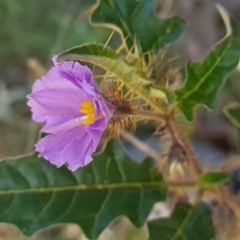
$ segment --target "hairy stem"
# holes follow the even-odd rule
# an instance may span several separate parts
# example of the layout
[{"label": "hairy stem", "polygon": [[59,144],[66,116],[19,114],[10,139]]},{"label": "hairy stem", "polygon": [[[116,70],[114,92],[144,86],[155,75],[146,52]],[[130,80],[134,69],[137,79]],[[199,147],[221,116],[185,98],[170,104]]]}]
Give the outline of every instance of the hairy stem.
[{"label": "hairy stem", "polygon": [[168,131],[170,135],[172,140],[172,144],[178,144],[186,154],[186,159],[185,159],[187,163],[197,175],[201,173],[201,169],[199,165],[199,161],[194,152],[189,142],[179,129],[175,120],[173,116],[171,115],[169,115],[166,121],[166,128]]}]

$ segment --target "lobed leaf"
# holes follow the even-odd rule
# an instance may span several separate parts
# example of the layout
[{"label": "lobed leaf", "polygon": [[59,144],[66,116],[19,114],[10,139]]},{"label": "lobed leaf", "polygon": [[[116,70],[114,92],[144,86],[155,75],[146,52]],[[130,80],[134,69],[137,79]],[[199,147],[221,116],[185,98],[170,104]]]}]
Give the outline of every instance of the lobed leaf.
[{"label": "lobed leaf", "polygon": [[188,204],[177,204],[173,213],[171,217],[152,221],[148,223],[150,236],[150,240],[194,240],[210,240],[214,239],[214,234],[213,225],[211,217],[211,212],[208,207],[204,204],[199,204],[193,207]]},{"label": "lobed leaf", "polygon": [[146,159],[142,164],[138,164],[130,160],[123,151],[118,149],[115,143],[111,142],[103,154],[94,157],[94,161],[87,166],[75,172],[71,172],[65,167],[58,169],[43,159],[39,159],[36,155],[25,157],[16,161],[4,161],[0,163],[0,221],[17,225],[26,235],[30,235],[42,228],[59,223],[74,223],[79,224],[89,239],[96,239],[97,237],[113,219],[120,215],[125,215],[138,227],[143,225],[152,207],[155,202],[164,200],[166,196],[166,188],[163,184],[161,175],[153,171],[154,163],[150,159]]},{"label": "lobed leaf", "polygon": [[195,107],[199,104],[203,104],[212,109],[214,106],[216,97],[219,90],[223,84],[225,79],[230,72],[235,69],[239,61],[240,53],[240,27],[232,18],[231,20],[232,33],[216,45],[210,53],[206,57],[202,62],[192,62],[188,63],[187,68],[187,76],[186,83],[183,89],[180,90],[176,93],[178,101],[178,105],[185,115],[188,120],[192,120],[193,116],[193,111]]},{"label": "lobed leaf", "polygon": [[169,18],[171,19],[161,20],[157,19],[154,15],[156,7],[156,3],[155,0],[101,0],[97,0],[97,7],[93,14],[91,18],[93,25],[98,25],[102,26],[109,27],[116,30],[122,34],[123,41],[127,41],[126,42],[129,49],[137,42],[139,46],[143,53],[153,50],[158,50],[158,49],[175,40],[180,36],[183,31],[185,27],[185,21],[177,17]]},{"label": "lobed leaf", "polygon": [[[167,100],[166,95],[162,90],[153,88],[150,81],[138,75],[136,69],[132,66],[128,65],[119,54],[110,49],[103,46],[99,44],[88,44],[76,47],[75,47],[65,51],[58,56],[58,61],[64,60],[68,61],[69,60],[91,63],[100,67],[115,75],[117,79],[126,85],[130,89],[138,95],[138,97],[142,99],[151,106],[159,112],[165,113],[165,109]],[[157,98],[159,99],[165,104],[160,104],[153,100]]]}]

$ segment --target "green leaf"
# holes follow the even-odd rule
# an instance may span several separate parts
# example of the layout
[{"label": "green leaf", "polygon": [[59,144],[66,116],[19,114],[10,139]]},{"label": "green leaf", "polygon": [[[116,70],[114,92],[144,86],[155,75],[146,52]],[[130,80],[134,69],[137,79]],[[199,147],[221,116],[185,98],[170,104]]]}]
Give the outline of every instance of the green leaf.
[{"label": "green leaf", "polygon": [[125,83],[134,85],[142,83],[143,84],[150,84],[147,80],[142,78],[138,76],[136,72],[134,72],[134,67],[129,66],[121,57],[118,53],[100,44],[90,43],[92,44],[87,44],[79,46],[74,47],[65,51],[58,55],[58,61],[67,60],[71,60],[75,61],[91,63],[99,66],[113,73]]},{"label": "green leaf", "polygon": [[231,18],[232,35],[228,36],[215,46],[202,62],[190,62],[187,66],[187,79],[184,88],[177,92],[178,104],[180,108],[184,113],[188,120],[192,120],[193,116],[193,111],[197,104],[203,104],[212,109],[214,106],[216,97],[219,90],[223,84],[225,79],[230,72],[235,69],[239,61],[240,53],[240,28],[238,24]]},{"label": "green leaf", "polygon": [[79,224],[89,239],[96,239],[97,237],[113,219],[120,215],[125,215],[138,227],[143,225],[152,207],[155,202],[164,200],[166,196],[166,188],[163,184],[161,175],[153,171],[154,163],[150,159],[146,159],[142,164],[138,164],[129,159],[121,149],[111,142],[110,143],[104,153],[98,156],[95,156],[93,162],[87,166],[73,173],[65,167],[58,169],[46,161],[38,158],[34,155],[13,161],[5,161],[0,163],[0,222],[5,222],[17,225],[25,234],[30,235],[42,228],[59,223],[74,223]]},{"label": "green leaf", "polygon": [[224,112],[230,121],[238,128],[240,128],[240,105],[238,104],[231,104],[224,108]]},{"label": "green leaf", "polygon": [[161,86],[154,85],[153,84],[152,89],[157,90],[157,94],[159,90],[162,92],[164,92],[166,96],[167,100],[167,101],[170,105],[174,103],[176,101],[176,97],[175,92],[171,91],[170,90],[166,88]]},{"label": "green leaf", "polygon": [[237,148],[240,153],[240,128],[237,129],[238,145]]},{"label": "green leaf", "polygon": [[238,143],[238,149],[240,152],[240,105],[236,103],[237,104],[231,104],[225,107],[223,111],[224,111],[225,114],[232,123],[234,125],[237,127]]},{"label": "green leaf", "polygon": [[[103,46],[99,44],[88,44],[76,47],[75,47],[65,51],[58,56],[58,61],[65,60],[70,60],[89,63],[94,64],[102,68],[115,75],[117,79],[126,85],[130,89],[138,95],[138,97],[142,99],[151,106],[159,112],[164,113],[167,101],[165,93],[159,89],[154,89],[151,84],[151,82],[144,78],[138,75],[135,67],[128,65],[121,56],[112,50]],[[153,100],[157,98],[159,99],[165,104],[160,104]]]},{"label": "green leaf", "polygon": [[213,225],[211,217],[211,213],[208,207],[204,204],[199,204],[193,207],[188,204],[177,204],[173,213],[171,217],[167,219],[161,219],[149,222],[148,227],[149,225],[150,240],[194,240],[210,240],[214,239],[214,234]]},{"label": "green leaf", "polygon": [[155,4],[156,4],[155,0],[102,0],[98,0],[97,7],[93,14],[91,18],[93,25],[98,25],[112,28],[123,34],[122,38],[126,40],[127,45],[129,49],[134,45],[136,39],[139,46],[143,53],[152,50],[156,50],[177,39],[181,34],[185,27],[185,22],[181,18],[175,17],[165,20],[161,20],[157,19],[154,15],[156,7]]},{"label": "green leaf", "polygon": [[202,176],[201,181],[201,185],[204,187],[210,187],[220,185],[225,183],[231,179],[231,175],[230,173],[222,172],[210,172],[212,173],[207,173]]}]

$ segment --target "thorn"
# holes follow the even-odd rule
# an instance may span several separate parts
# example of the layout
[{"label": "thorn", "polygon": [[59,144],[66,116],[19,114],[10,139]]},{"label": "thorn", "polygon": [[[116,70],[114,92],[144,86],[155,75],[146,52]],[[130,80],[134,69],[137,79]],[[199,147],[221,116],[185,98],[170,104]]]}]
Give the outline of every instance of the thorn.
[{"label": "thorn", "polygon": [[114,29],[111,33],[104,46],[104,50],[108,45],[109,43],[112,38],[114,33],[115,33],[115,31]]},{"label": "thorn", "polygon": [[148,77],[152,74],[153,68],[152,66],[147,74],[147,78],[150,78]]},{"label": "thorn", "polygon": [[120,53],[122,50],[127,48],[126,45],[126,41],[128,37],[128,35],[123,41],[116,51],[116,53]]},{"label": "thorn", "polygon": [[134,43],[133,45],[129,50],[126,56],[127,59],[132,53],[135,47]]},{"label": "thorn", "polygon": [[133,98],[136,93],[137,89],[138,90],[142,83],[142,80],[136,87],[133,91],[130,97],[130,101],[132,101]]}]

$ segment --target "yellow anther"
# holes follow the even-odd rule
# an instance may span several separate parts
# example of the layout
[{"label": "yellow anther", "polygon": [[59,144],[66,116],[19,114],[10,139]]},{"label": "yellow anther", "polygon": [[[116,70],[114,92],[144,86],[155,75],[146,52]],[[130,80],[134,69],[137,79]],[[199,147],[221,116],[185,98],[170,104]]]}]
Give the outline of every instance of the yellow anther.
[{"label": "yellow anther", "polygon": [[100,114],[99,118],[96,118],[95,113],[95,107],[93,102],[89,100],[88,100],[84,102],[83,103],[81,107],[80,112],[87,115],[89,117],[83,121],[83,124],[86,125],[90,125],[94,123],[95,123],[96,120],[104,118],[103,114],[102,113],[101,111]]}]

